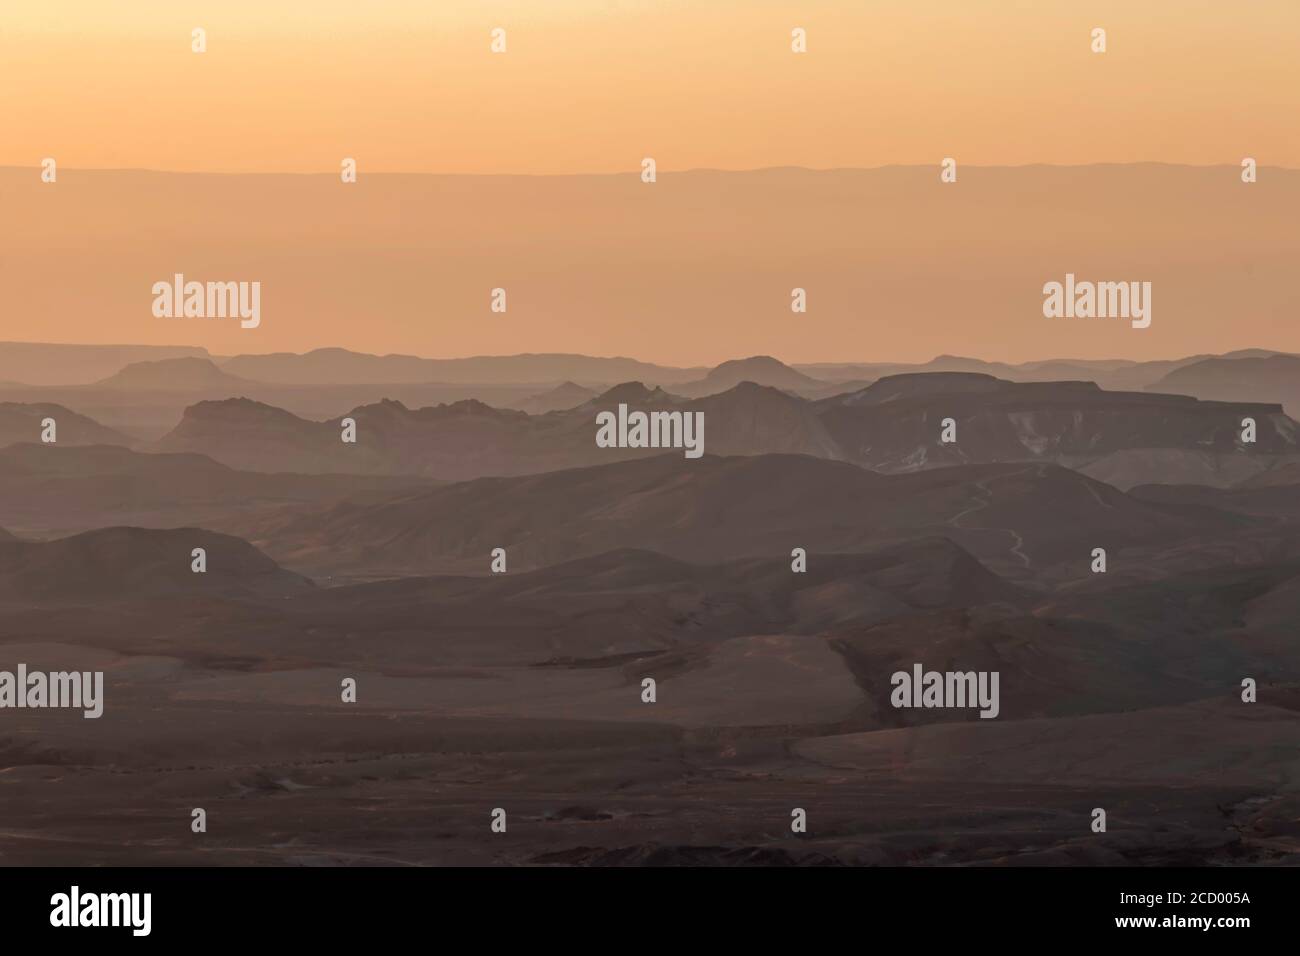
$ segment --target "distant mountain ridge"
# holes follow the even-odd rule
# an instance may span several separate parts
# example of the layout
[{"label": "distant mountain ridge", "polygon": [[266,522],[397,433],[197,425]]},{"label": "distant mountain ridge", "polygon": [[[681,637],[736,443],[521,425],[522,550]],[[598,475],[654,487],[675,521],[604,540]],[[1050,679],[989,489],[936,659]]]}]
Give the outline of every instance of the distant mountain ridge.
[{"label": "distant mountain ridge", "polygon": [[119,372],[124,366],[136,362],[185,357],[209,359],[207,350],[200,347],[132,345],[85,345],[10,341],[0,343],[0,380],[22,383],[33,386],[80,385],[100,380]]},{"label": "distant mountain ridge", "polygon": [[[818,379],[767,355],[732,360],[707,371],[677,369],[675,385],[647,377],[602,384],[596,379],[566,380],[540,391],[526,385],[349,384],[274,384],[233,375],[231,361],[191,355],[133,363],[91,385],[68,387],[2,386],[0,399],[18,397],[30,404],[60,405],[110,429],[88,440],[108,444],[159,439],[158,448],[211,454],[237,468],[325,473],[345,468],[364,474],[419,474],[450,480],[598,463],[591,454],[579,417],[626,401],[633,405],[708,410],[716,424],[706,440],[710,451],[723,454],[801,453],[852,460],[885,471],[969,461],[1049,458],[1127,487],[1159,480],[1229,485],[1273,467],[1264,456],[1292,454],[1290,428],[1274,412],[1300,409],[1300,357],[1251,348],[1220,357],[1159,362],[1119,360],[1047,360],[1014,366],[943,355],[916,370],[882,374],[897,366],[816,366],[818,376],[857,374],[859,378]],[[429,371],[428,360],[405,356],[365,356],[335,348],[288,358],[324,374],[338,361],[366,379],[394,362],[417,376]],[[954,388],[989,393],[973,403],[984,410],[978,421],[966,414],[959,442],[931,449],[932,424],[922,421],[945,410],[944,393]],[[357,445],[343,450],[321,423],[368,415],[391,399],[413,414],[374,416]],[[1256,445],[1238,448],[1225,440],[1224,415],[1269,420]],[[508,375],[575,358],[571,356],[500,356]],[[476,401],[458,416],[474,420],[449,430],[448,416],[415,415],[413,410]],[[288,413],[268,432],[270,417],[253,415],[240,398]],[[618,372],[622,359],[589,359],[588,372]],[[921,398],[902,394],[908,389],[935,395],[916,415],[899,416]],[[484,408],[528,412],[537,422],[488,415]],[[875,417],[866,407],[879,404],[887,391],[898,404]],[[1058,414],[1073,402],[1085,418],[1073,424]],[[229,402],[224,412],[186,410],[204,402]],[[1189,426],[1192,419],[1219,422],[1213,435]],[[272,370],[282,356],[243,356]],[[1180,424],[1171,430],[1155,424],[1168,411]],[[1169,404],[1178,395],[1203,400],[1199,406]],[[1133,411],[1128,421],[1112,412],[1124,405]],[[612,457],[636,457],[636,449],[620,449]],[[10,440],[31,440],[30,434],[14,430]],[[1057,410],[1049,420],[1039,413],[1048,405]],[[664,366],[639,366],[662,374]],[[403,420],[414,429],[403,438]]]},{"label": "distant mountain ridge", "polygon": [[[0,541],[0,600],[7,603],[56,604],[78,601],[113,601],[125,595],[171,599],[183,595],[260,598],[285,597],[313,590],[312,582],[284,569],[241,539],[194,528],[165,530],[117,527],[101,529],[47,542]],[[207,570],[202,574],[191,571],[194,548],[204,549]]]},{"label": "distant mountain ridge", "polygon": [[199,391],[215,388],[235,389],[257,384],[227,373],[209,359],[200,357],[181,357],[152,361],[136,362],[129,364],[113,375],[94,384],[98,387],[129,390]]},{"label": "distant mountain ridge", "polygon": [[[691,401],[632,381],[614,387],[575,407],[534,415],[470,400],[414,409],[390,400],[359,407],[338,418],[323,422],[306,420],[277,408],[241,398],[191,405],[179,425],[154,446],[160,451],[202,453],[237,468],[258,471],[414,475],[450,480],[533,473],[656,454],[659,449],[601,449],[595,444],[595,414],[625,405],[632,409],[702,411],[712,430],[705,447],[717,454],[802,453],[835,458],[835,447],[805,401],[776,390],[746,382],[726,392]],[[342,442],[344,419],[355,421],[356,443]]]},{"label": "distant mountain ridge", "polygon": [[751,556],[789,555],[793,546],[825,552],[863,551],[925,535],[947,537],[1000,575],[1039,576],[1062,564],[1086,578],[1090,541],[1106,540],[1110,549],[1206,537],[1250,525],[1249,521],[1213,511],[1194,513],[1137,500],[1101,483],[1055,465],[993,464],[885,476],[845,463],[798,455],[771,455],[685,460],[671,454],[544,474],[473,480],[361,504],[343,503],[253,522],[234,530],[289,566],[318,572],[363,568],[378,577],[458,571],[486,573],[488,555],[495,546],[507,548],[513,569],[540,567],[627,546],[686,560],[712,562]]},{"label": "distant mountain ridge", "polygon": [[566,381],[551,389],[507,406],[532,414],[544,414],[548,412],[571,409],[588,401],[597,396],[596,390],[584,387],[570,381]]},{"label": "distant mountain ridge", "polygon": [[47,419],[53,419],[55,444],[66,446],[104,444],[130,446],[136,444],[135,440],[86,416],[77,413],[61,405],[50,403],[28,403],[0,402],[0,447],[14,443],[31,442],[42,442],[45,429],[43,422]]},{"label": "distant mountain ridge", "polygon": [[[183,525],[222,530],[234,517],[254,511],[335,501],[375,493],[392,493],[418,485],[411,479],[381,476],[315,475],[237,471],[200,454],[144,453],[115,445],[50,445],[29,442],[0,447],[0,525],[25,537],[58,537],[105,526],[175,527]],[[430,482],[420,479],[418,486],[426,489]]]},{"label": "distant mountain ridge", "polygon": [[755,356],[750,358],[727,361],[713,368],[701,379],[676,385],[673,391],[689,397],[701,397],[731,389],[743,382],[748,382],[794,392],[815,390],[824,388],[826,383],[803,373],[769,356]]},{"label": "distant mountain ridge", "polygon": [[403,355],[373,355],[330,347],[301,354],[287,353],[237,355],[221,362],[221,368],[229,374],[274,384],[365,384],[402,383],[543,384],[568,380],[608,382],[642,378],[668,383],[685,380],[704,370],[671,368],[620,357],[606,358],[572,354],[525,354],[509,356],[481,356],[453,359],[437,359]]},{"label": "distant mountain ridge", "polygon": [[1217,356],[1179,366],[1148,386],[1149,390],[1192,395],[1203,398],[1236,401],[1268,401],[1281,403],[1293,417],[1300,416],[1300,356],[1275,353],[1237,357]]},{"label": "distant mountain ridge", "polygon": [[[1089,382],[1015,383],[976,373],[908,374],[885,378],[860,391],[825,399],[816,404],[819,416],[847,459],[884,472],[914,470],[945,464],[1023,460],[1050,460],[1073,465],[1136,448],[1169,448],[1220,453],[1291,454],[1300,451],[1298,428],[1278,404],[1219,403],[1150,392],[1111,392]],[[1243,419],[1252,417],[1257,423],[1255,444],[1247,445],[1241,439]],[[944,421],[952,420],[955,440],[941,443],[937,437]]]},{"label": "distant mountain ridge", "polygon": [[674,386],[677,393],[696,398],[750,381],[804,394],[842,383],[868,384],[878,378],[920,372],[977,372],[1013,381],[1088,380],[1110,390],[1160,389],[1162,380],[1174,384],[1203,377],[1200,373],[1182,375],[1180,369],[1222,367],[1215,377],[1227,381],[1244,381],[1254,361],[1266,360],[1261,367],[1289,368],[1273,359],[1300,359],[1296,354],[1266,349],[1242,349],[1220,355],[1202,354],[1164,360],[1054,358],[1011,363],[954,355],[940,355],[926,362],[853,361],[787,364],[769,355],[732,359],[712,367],[679,367],[626,358],[557,353],[438,358],[396,354],[376,355],[338,347],[322,348],[302,353],[283,352],[212,356],[203,348],[135,346],[93,346],[0,342],[0,382],[34,385],[94,385],[112,378],[130,366],[179,359],[204,359],[234,378],[268,386],[437,385],[559,386],[566,383],[586,387],[638,380],[654,385]]},{"label": "distant mountain ridge", "polygon": [[[1163,473],[1170,481],[1201,480],[1223,471],[1216,483],[1231,483],[1281,463],[1280,457],[1300,454],[1298,427],[1277,405],[1203,402],[1186,396],[1106,391],[1089,382],[1016,383],[973,372],[910,373],[883,378],[864,388],[813,400],[775,387],[743,381],[727,390],[692,399],[634,382],[622,383],[573,407],[532,415],[471,400],[413,409],[392,400],[357,407],[344,416],[323,422],[304,419],[274,407],[243,399],[198,403],[187,410],[181,423],[155,446],[161,451],[202,453],[241,470],[421,475],[446,480],[539,473],[655,454],[654,448],[599,448],[595,443],[595,416],[620,408],[704,413],[704,453],[719,455],[799,454],[848,461],[885,474],[962,464],[1024,461],[1049,462],[1084,469],[1094,466],[1124,487],[1146,483]],[[1256,420],[1256,442],[1247,445],[1240,438],[1244,419]],[[343,421],[355,422],[356,443],[342,442]],[[942,441],[943,422],[952,419],[955,441]],[[1135,458],[1133,452],[1169,451]]]}]

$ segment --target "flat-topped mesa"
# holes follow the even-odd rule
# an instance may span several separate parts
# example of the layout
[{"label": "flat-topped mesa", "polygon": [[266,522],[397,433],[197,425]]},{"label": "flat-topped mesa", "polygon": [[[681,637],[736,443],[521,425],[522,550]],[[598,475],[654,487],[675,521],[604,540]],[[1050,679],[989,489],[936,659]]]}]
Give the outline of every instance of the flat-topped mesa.
[{"label": "flat-topped mesa", "polygon": [[849,460],[882,471],[917,470],[970,462],[1051,461],[1075,467],[1109,454],[1144,449],[1172,449],[1220,456],[1248,452],[1256,458],[1298,453],[1297,426],[1277,404],[1204,402],[1189,396],[1103,390],[1091,381],[1013,382],[978,373],[918,373],[886,377],[859,391],[815,402],[818,418]]},{"label": "flat-topped mesa", "polygon": [[970,372],[917,372],[885,376],[859,391],[826,400],[843,404],[881,404],[905,397],[942,394],[969,393],[985,394],[995,392],[1013,383],[984,373]]},{"label": "flat-topped mesa", "polygon": [[162,391],[176,391],[183,392],[225,387],[234,390],[252,387],[258,383],[226,373],[211,360],[203,357],[179,357],[130,363],[113,375],[95,383],[96,387],[127,390]]}]

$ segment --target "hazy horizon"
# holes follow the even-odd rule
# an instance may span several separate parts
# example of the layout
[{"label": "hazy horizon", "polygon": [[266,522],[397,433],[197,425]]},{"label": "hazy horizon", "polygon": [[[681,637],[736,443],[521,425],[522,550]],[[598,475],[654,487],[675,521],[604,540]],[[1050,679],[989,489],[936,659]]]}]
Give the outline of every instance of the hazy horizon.
[{"label": "hazy horizon", "polygon": [[[938,164],[855,170],[663,173],[645,184],[634,167],[622,176],[470,177],[359,173],[353,185],[334,177],[62,170],[57,183],[45,183],[33,169],[0,168],[0,189],[12,228],[0,234],[0,277],[7,283],[12,331],[28,325],[30,340],[202,346],[219,355],[343,348],[374,354],[465,356],[541,353],[630,356],[658,364],[713,365],[739,356],[768,354],[792,364],[832,361],[840,353],[859,361],[923,362],[943,353],[1018,362],[1056,358],[1147,360],[1257,348],[1300,352],[1300,291],[1291,279],[1300,244],[1292,223],[1300,202],[1300,173],[1264,167],[1252,184],[1230,166],[1128,165],[989,167],[959,165],[958,181],[943,184]],[[264,292],[261,324],[155,316],[151,286],[179,273],[197,282],[257,281]],[[1085,281],[1150,282],[1154,318],[1147,329],[1120,320],[1045,318],[1044,286],[1072,274]],[[507,312],[492,312],[493,289],[506,290]],[[794,289],[806,290],[806,313],[791,310]]]},{"label": "hazy horizon", "polygon": [[227,360],[238,355],[304,355],[320,351],[341,351],[380,358],[414,358],[433,361],[461,361],[539,356],[569,355],[602,360],[623,360],[678,369],[711,368],[723,363],[758,358],[771,358],[793,367],[872,365],[923,365],[942,358],[964,359],[991,364],[1021,365],[1070,361],[1109,362],[1174,361],[1200,356],[1214,356],[1256,351],[1287,355],[1300,354],[1264,345],[1244,346],[1221,353],[1201,353],[1173,354],[1154,359],[1140,360],[1111,355],[1091,357],[1066,354],[1048,354],[1014,363],[980,354],[937,353],[921,360],[900,359],[887,355],[787,362],[781,356],[762,353],[739,353],[715,363],[701,363],[681,361],[651,361],[634,354],[603,354],[567,351],[457,354],[433,354],[393,352],[380,353],[328,345],[299,350],[250,350],[238,353],[217,353],[200,346],[168,342],[152,343],[116,341],[66,341],[15,339],[0,340],[0,346],[18,345],[137,349],[203,349],[213,361]]}]

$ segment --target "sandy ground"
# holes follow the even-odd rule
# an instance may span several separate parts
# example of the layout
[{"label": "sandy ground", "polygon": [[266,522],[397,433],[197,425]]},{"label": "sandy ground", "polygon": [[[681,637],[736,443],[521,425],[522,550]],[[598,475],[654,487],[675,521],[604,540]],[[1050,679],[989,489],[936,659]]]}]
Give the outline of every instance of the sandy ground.
[{"label": "sandy ground", "polygon": [[[573,670],[528,683],[512,672],[413,678],[361,675],[358,705],[329,701],[338,672],[326,669],[265,674],[202,674],[164,658],[123,660],[101,651],[112,685],[107,712],[99,721],[57,711],[10,711],[0,746],[0,864],[631,864],[730,863],[959,864],[1300,862],[1297,780],[1300,714],[1292,708],[1216,701],[1126,713],[1046,720],[968,722],[848,733],[815,722],[840,718],[854,703],[821,643],[793,649],[786,638],[727,641],[711,665],[662,682],[660,704],[640,704],[639,689],[609,670]],[[808,673],[816,692],[774,705],[791,723],[755,722],[757,707],[735,688],[781,685]],[[680,698],[697,692],[715,701],[712,711],[693,709]],[[506,833],[492,833],[489,815],[497,806],[507,811]],[[1090,832],[1092,808],[1107,809],[1107,833]],[[808,833],[791,833],[793,809],[807,810]],[[191,810],[207,811],[207,833],[191,832]],[[71,655],[85,662],[84,652],[47,647],[43,662]]]}]

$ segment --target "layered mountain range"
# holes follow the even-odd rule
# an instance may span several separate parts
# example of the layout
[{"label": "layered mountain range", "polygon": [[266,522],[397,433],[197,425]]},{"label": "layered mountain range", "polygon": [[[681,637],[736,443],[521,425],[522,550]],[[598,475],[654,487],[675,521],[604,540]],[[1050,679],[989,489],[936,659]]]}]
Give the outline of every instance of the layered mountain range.
[{"label": "layered mountain range", "polygon": [[[894,375],[859,389],[821,399],[807,399],[770,386],[744,382],[704,398],[690,399],[637,383],[624,383],[571,407],[531,415],[470,400],[414,410],[392,400],[358,407],[337,419],[315,422],[245,398],[199,403],[187,409],[179,425],[155,445],[161,451],[200,452],[235,467],[249,470],[421,475],[446,480],[533,473],[658,453],[656,449],[600,449],[595,442],[595,415],[625,405],[629,410],[700,412],[705,417],[705,452],[721,455],[798,454],[847,461],[887,473],[971,463],[1038,461],[1072,466],[1124,488],[1159,480],[1230,485],[1287,463],[1297,451],[1297,426],[1277,404],[1205,401],[1150,392],[1110,392],[1088,382],[1016,383],[973,372]],[[356,443],[342,442],[344,420],[355,422]],[[953,422],[951,441],[942,440],[946,421]]]},{"label": "layered mountain range", "polygon": [[[789,367],[762,357],[664,376],[658,367],[539,355],[499,360],[494,373],[543,379],[430,385],[425,361],[335,353],[312,357],[147,356],[80,385],[15,386],[0,421],[0,665],[104,670],[106,710],[90,732],[78,715],[11,711],[0,739],[7,821],[0,848],[9,858],[231,862],[798,863],[1293,862],[1295,736],[1300,730],[1300,494],[1298,432],[1269,376],[1287,356],[1250,354],[1173,364],[1054,362],[992,368],[945,358],[922,370],[893,366]],[[916,666],[1000,675],[999,713],[893,707],[891,675]],[[596,445],[596,415],[618,409],[703,413],[704,453]],[[199,852],[175,835],[201,797],[217,826]],[[130,847],[102,830],[104,801],[135,813]],[[510,837],[483,846],[485,810],[509,805]],[[1113,833],[1088,842],[1088,809],[1110,811]],[[810,834],[787,837],[790,806],[810,809]],[[1164,377],[1188,380],[1190,393],[1155,387]],[[58,421],[57,442],[41,441],[43,419]],[[1257,685],[1258,703],[1242,701],[1245,679]]]}]

